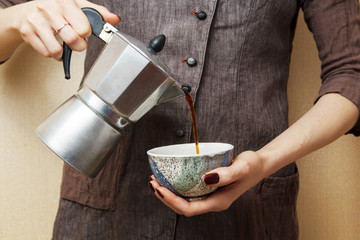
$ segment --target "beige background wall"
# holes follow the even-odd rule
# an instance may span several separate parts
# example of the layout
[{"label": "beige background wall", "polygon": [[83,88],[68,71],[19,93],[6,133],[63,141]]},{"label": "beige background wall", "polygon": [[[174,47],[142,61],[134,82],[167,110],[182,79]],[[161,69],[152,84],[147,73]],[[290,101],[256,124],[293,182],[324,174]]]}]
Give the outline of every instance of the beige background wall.
[{"label": "beige background wall", "polygon": [[[23,45],[8,62],[0,67],[0,203],[0,239],[14,240],[35,239],[50,239],[52,227],[58,204],[59,190],[62,168],[62,162],[48,149],[44,146],[36,136],[34,130],[47,115],[76,91],[82,72],[83,53],[73,53],[72,75],[73,79],[69,81],[63,79],[62,67],[61,63],[38,56],[30,47]],[[298,161],[301,180],[301,185],[298,203],[298,211],[300,230],[300,240],[329,240],[360,239],[360,193],[358,183],[360,168],[360,140],[350,136],[345,136],[329,146]],[[316,48],[311,36],[303,22],[301,15],[296,35],[289,87],[290,113],[290,122],[292,123],[310,108],[315,97],[320,84],[320,64],[317,58]]]},{"label": "beige background wall", "polygon": [[53,60],[44,58],[35,53],[29,46],[23,45],[16,52],[9,61],[0,67],[0,240],[35,240],[50,239],[54,219],[57,209],[59,197],[59,188],[62,171],[62,163],[39,139],[35,133],[36,127],[58,106],[76,91],[82,74],[82,67],[75,67],[77,62],[79,66],[83,60],[83,54],[73,54],[72,77],[70,81],[65,80],[63,76],[62,64]]},{"label": "beige background wall", "polygon": [[[358,184],[360,169],[360,138],[356,138],[351,135],[346,135],[324,148],[311,154],[297,162],[299,167],[300,177],[300,189],[298,203],[298,214],[300,229],[300,240],[355,240],[360,239],[360,193]],[[311,107],[316,96],[321,82],[319,78],[320,72],[320,61],[318,60],[316,47],[314,41],[303,20],[303,16],[300,14],[294,47],[289,85],[288,87],[290,106],[290,123],[294,122]]]}]

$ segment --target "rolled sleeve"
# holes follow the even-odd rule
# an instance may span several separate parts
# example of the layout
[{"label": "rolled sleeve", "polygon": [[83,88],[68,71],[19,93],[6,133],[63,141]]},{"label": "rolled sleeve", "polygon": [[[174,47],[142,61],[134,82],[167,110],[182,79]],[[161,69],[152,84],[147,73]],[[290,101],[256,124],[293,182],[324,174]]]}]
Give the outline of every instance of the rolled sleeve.
[{"label": "rolled sleeve", "polygon": [[[358,0],[308,0],[303,3],[302,8],[304,12],[304,17],[309,29],[313,34],[319,53],[319,57],[321,61],[321,67],[322,69],[321,76],[322,83],[317,100],[322,96],[328,93],[338,93],[351,101],[356,105],[360,113],[360,17],[359,4]],[[356,136],[360,136],[360,119],[357,123],[349,132]]]}]

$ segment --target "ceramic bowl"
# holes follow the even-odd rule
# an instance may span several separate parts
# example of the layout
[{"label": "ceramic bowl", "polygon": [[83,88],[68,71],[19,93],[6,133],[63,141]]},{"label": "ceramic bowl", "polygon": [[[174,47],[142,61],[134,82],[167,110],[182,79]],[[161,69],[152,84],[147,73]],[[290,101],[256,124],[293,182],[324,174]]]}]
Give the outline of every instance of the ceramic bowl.
[{"label": "ceramic bowl", "polygon": [[181,144],[165,146],[152,149],[147,152],[148,157],[151,169],[155,177],[160,185],[167,188],[176,194],[190,201],[204,199],[210,193],[216,190],[216,187],[211,187],[205,184],[203,180],[204,174],[215,168],[228,166],[232,163],[233,157],[233,147],[231,144],[221,143],[199,143],[199,154],[196,154],[196,150],[194,142],[187,144]]}]

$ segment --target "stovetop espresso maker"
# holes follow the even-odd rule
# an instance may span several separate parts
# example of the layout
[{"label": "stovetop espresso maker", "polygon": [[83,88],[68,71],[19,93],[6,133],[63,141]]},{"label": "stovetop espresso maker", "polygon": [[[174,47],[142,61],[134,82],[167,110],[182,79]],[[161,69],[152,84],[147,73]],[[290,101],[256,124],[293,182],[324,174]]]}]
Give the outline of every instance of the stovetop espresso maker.
[{"label": "stovetop espresso maker", "polygon": [[[85,77],[84,82],[78,92],[71,97],[57,109],[36,129],[36,133],[45,144],[55,153],[67,163],[85,175],[91,177],[95,177],[121,139],[123,129],[131,123],[136,122],[154,106],[184,95],[179,84],[174,79],[171,73],[166,66],[156,54],[163,48],[165,41],[165,35],[156,36],[147,47],[137,40],[120,32],[110,24],[104,22],[101,16],[96,10],[84,7],[83,11],[89,20],[93,34],[104,41],[105,45],[90,71]],[[70,78],[69,70],[71,54],[71,50],[65,43],[63,59],[66,78]]]}]

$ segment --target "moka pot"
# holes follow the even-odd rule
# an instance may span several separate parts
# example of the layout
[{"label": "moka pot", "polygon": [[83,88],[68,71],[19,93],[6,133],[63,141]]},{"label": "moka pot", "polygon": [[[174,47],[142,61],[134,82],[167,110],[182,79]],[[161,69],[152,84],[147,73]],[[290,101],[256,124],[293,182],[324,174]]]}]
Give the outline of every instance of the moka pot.
[{"label": "moka pot", "polygon": [[[37,135],[50,149],[67,163],[85,175],[91,177],[95,177],[115,148],[122,136],[122,130],[131,123],[136,122],[154,106],[184,95],[179,84],[174,79],[171,73],[163,62],[158,58],[157,53],[163,48],[165,41],[165,35],[156,36],[147,47],[137,40],[120,32],[110,24],[104,22],[101,16],[96,10],[84,7],[83,11],[88,18],[94,35],[105,42],[105,46],[87,75],[86,75],[80,90],[54,111],[36,130]],[[65,43],[63,59],[66,78],[70,78],[69,70],[71,54],[71,50]]]}]

